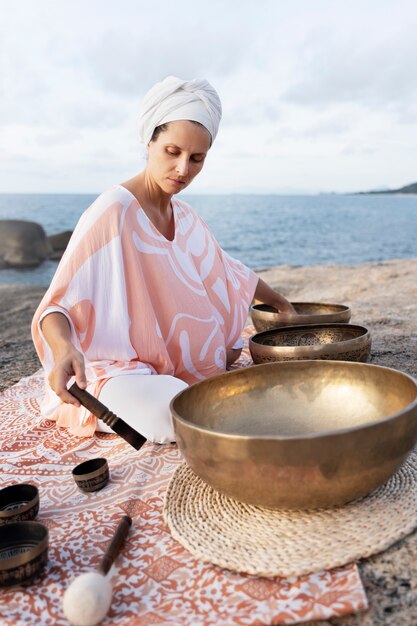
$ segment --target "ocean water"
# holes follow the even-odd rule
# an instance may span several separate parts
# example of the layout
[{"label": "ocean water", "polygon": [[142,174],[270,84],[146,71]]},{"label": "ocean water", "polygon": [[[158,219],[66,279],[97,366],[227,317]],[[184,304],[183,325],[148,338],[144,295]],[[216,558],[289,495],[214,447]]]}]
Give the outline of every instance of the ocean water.
[{"label": "ocean water", "polygon": [[[255,195],[183,195],[182,198],[191,204],[207,222],[223,248],[230,254],[254,269],[260,269],[282,264],[294,266],[337,263],[350,264],[417,257],[417,195],[340,195],[336,194],[307,196]],[[91,204],[97,195],[56,194],[0,194],[0,219],[23,219],[40,222],[48,235],[69,229],[73,229],[83,211]],[[12,269],[0,270],[0,283],[12,283],[48,285],[57,267],[57,262],[46,261],[35,269]]]}]

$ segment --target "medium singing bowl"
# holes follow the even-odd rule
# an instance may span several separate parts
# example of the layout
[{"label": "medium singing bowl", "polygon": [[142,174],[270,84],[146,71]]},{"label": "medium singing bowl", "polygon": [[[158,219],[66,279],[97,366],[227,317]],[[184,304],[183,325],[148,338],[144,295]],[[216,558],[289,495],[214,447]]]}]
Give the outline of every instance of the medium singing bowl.
[{"label": "medium singing bowl", "polygon": [[404,462],[417,441],[417,384],[410,376],[390,368],[363,363],[339,361],[312,360],[279,362],[252,366],[217,376],[193,385],[176,395],[171,404],[177,443],[187,463],[200,478],[217,490],[239,501],[268,508],[315,508],[339,505],[365,495],[384,483]]},{"label": "medium singing bowl", "polygon": [[99,490],[106,486],[109,481],[110,475],[108,463],[106,458],[93,458],[78,464],[72,471],[73,478],[79,489],[84,492],[94,492]]},{"label": "medium singing bowl", "polygon": [[0,526],[7,523],[23,521],[29,521],[35,519],[39,511],[40,500],[38,488],[34,485],[27,483],[18,483],[20,484],[10,485],[0,490]]},{"label": "medium singing bowl", "polygon": [[277,328],[255,334],[249,340],[249,349],[255,364],[279,361],[321,359],[366,362],[369,356],[371,347],[371,336],[369,330],[364,326],[345,324],[322,324]]},{"label": "medium singing bowl", "polygon": [[49,540],[47,527],[40,523],[32,521],[22,521],[0,526],[0,588],[28,583],[40,575],[48,561],[48,552]]},{"label": "medium singing bowl", "polygon": [[346,305],[322,303],[303,303],[291,302],[297,314],[285,313],[281,313],[272,306],[264,304],[255,304],[250,307],[250,315],[253,323],[257,331],[260,332],[274,328],[287,326],[313,324],[334,323],[349,323],[351,316],[351,309]]}]

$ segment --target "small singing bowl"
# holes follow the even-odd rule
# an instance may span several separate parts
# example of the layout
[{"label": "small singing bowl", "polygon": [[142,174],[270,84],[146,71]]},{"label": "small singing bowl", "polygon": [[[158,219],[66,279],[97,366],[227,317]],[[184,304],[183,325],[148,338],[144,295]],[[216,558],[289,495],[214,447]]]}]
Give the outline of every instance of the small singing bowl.
[{"label": "small singing bowl", "polygon": [[186,462],[197,475],[216,490],[241,502],[273,509],[321,508],[339,505],[367,494],[384,483],[402,465],[417,442],[417,383],[412,377],[393,369],[365,363],[321,360],[271,362],[243,368],[201,381],[180,392],[171,402],[177,444]]},{"label": "small singing bowl", "polygon": [[72,474],[75,481],[80,490],[84,492],[92,492],[97,491],[106,486],[109,480],[109,469],[107,461],[105,458],[93,458],[78,465],[72,470]]},{"label": "small singing bowl", "polygon": [[249,340],[249,349],[255,364],[279,361],[321,359],[366,362],[369,356],[371,347],[371,336],[369,330],[365,327],[357,325],[339,324],[322,324],[277,328],[255,334]]},{"label": "small singing bowl", "polygon": [[24,584],[29,582],[39,574],[48,562],[48,529],[41,523],[30,521],[25,521],[5,525],[0,528],[0,587]]},{"label": "small singing bowl", "polygon": [[38,488],[31,484],[22,483],[11,485],[0,490],[0,526],[8,523],[22,521],[29,521],[35,519],[39,511],[39,495]]},{"label": "small singing bowl", "polygon": [[250,307],[250,315],[253,323],[257,331],[260,332],[274,328],[289,326],[312,324],[337,323],[349,323],[351,316],[351,310],[349,306],[339,304],[294,302],[290,304],[295,308],[296,314],[288,313],[281,313],[275,308],[269,305],[263,304],[255,304]]}]

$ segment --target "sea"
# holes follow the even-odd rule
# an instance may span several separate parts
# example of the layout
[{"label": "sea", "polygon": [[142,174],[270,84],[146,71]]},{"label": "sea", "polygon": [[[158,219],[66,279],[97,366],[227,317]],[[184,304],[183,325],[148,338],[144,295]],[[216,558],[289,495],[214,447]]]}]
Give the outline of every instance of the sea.
[{"label": "sea", "polygon": [[[360,194],[356,195],[327,194],[313,195],[184,195],[179,196],[191,204],[207,222],[223,249],[250,267],[257,270],[279,265],[297,266],[323,264],[355,264],[417,257],[417,195]],[[0,194],[0,219],[18,219],[34,221],[42,225],[47,235],[73,229],[82,213],[96,198],[97,194]],[[48,285],[56,271],[57,261],[47,260],[34,269],[0,269],[0,283]]]}]

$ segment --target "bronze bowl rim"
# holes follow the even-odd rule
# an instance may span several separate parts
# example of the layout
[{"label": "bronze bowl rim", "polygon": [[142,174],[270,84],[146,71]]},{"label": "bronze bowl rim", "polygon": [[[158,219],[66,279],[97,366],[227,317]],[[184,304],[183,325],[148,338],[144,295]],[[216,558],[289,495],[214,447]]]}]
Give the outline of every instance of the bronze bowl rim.
[{"label": "bronze bowl rim", "polygon": [[6,572],[10,572],[20,567],[24,566],[43,553],[49,548],[49,531],[47,526],[43,523],[38,521],[31,520],[25,521],[14,522],[0,528],[0,535],[6,534],[13,535],[16,531],[19,541],[24,541],[25,532],[30,535],[33,531],[37,535],[34,540],[34,544],[23,552],[17,555],[5,558],[0,558],[0,571]]},{"label": "bronze bowl rim", "polygon": [[[204,380],[194,384],[182,390],[173,397],[170,403],[170,411],[174,418],[174,427],[176,419],[190,429],[211,436],[246,441],[252,440],[267,441],[294,441],[313,440],[329,437],[333,437],[359,431],[365,431],[373,428],[377,425],[385,424],[396,419],[403,414],[417,407],[417,380],[410,375],[394,368],[373,364],[360,362],[329,360],[306,359],[301,361],[280,361],[269,363],[257,364],[227,372]],[[409,380],[416,389],[416,396],[414,400],[399,411],[376,421],[355,426],[312,433],[308,432],[302,435],[249,435],[229,433],[211,429],[195,424],[180,416],[175,409],[174,405],[177,399],[191,389],[217,379],[229,376],[239,376],[239,373],[254,368],[280,368],[284,367],[305,368],[309,366],[326,368],[337,367],[352,367],[377,369],[392,372]]]},{"label": "bronze bowl rim", "polygon": [[[79,482],[88,480],[102,475],[105,476],[109,469],[107,458],[103,457],[95,457],[81,462],[75,466],[72,470],[72,474],[75,481]],[[94,468],[92,470],[90,466]]]},{"label": "bronze bowl rim", "polygon": [[299,314],[279,312],[278,310],[274,311],[266,311],[257,307],[267,306],[271,306],[264,303],[259,302],[255,304],[251,304],[250,308],[250,312],[253,310],[259,313],[264,313],[269,315],[292,316],[299,316],[328,315],[345,312],[351,311],[351,307],[348,305],[336,303],[325,302],[317,301],[319,302],[305,301],[291,301],[292,306],[303,305],[313,306],[312,305],[327,307],[335,307],[339,310],[332,313],[299,313]]},{"label": "bronze bowl rim", "polygon": [[249,347],[251,343],[267,348],[288,350],[288,348],[304,350],[311,346],[295,346],[285,345],[271,346],[260,343],[255,339],[261,335],[278,334],[284,334],[292,331],[295,332],[301,332],[316,329],[332,328],[351,329],[360,329],[366,331],[356,337],[340,340],[341,341],[330,342],[330,344],[316,344],[310,347],[319,347],[327,345],[334,345],[341,344],[357,340],[371,337],[371,330],[365,326],[357,324],[347,324],[340,322],[330,322],[320,324],[316,323],[312,324],[294,325],[290,325],[283,327],[277,327],[254,333],[249,339]]},{"label": "bronze bowl rim", "polygon": [[0,519],[5,521],[10,519],[10,523],[14,523],[12,519],[30,511],[40,504],[39,488],[36,485],[24,482],[22,483],[15,483],[11,485],[8,485],[0,489],[0,493],[4,495],[6,491],[10,492],[14,491],[18,492],[23,489],[32,488],[33,496],[30,500],[25,500],[19,499],[14,501],[15,503],[19,502],[18,508],[10,509],[0,508]]}]

